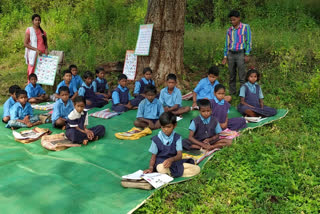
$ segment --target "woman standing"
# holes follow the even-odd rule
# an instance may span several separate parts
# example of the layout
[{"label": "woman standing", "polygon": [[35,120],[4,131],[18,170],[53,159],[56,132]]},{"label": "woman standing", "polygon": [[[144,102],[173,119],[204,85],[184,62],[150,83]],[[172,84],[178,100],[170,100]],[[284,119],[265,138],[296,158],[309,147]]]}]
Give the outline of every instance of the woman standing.
[{"label": "woman standing", "polygon": [[48,49],[46,33],[40,26],[41,21],[41,17],[37,14],[32,15],[32,20],[33,26],[27,28],[25,36],[24,45],[26,47],[25,54],[26,64],[28,64],[28,78],[31,73],[34,73],[36,62],[37,56],[43,54],[47,55],[48,53]]}]

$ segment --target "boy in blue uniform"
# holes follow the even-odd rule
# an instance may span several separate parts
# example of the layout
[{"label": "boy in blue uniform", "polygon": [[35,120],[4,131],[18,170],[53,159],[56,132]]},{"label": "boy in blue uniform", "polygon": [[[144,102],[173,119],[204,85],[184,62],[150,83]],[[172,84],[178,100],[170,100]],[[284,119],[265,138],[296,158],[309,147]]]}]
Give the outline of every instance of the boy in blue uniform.
[{"label": "boy in blue uniform", "polygon": [[159,118],[161,126],[161,130],[156,136],[152,137],[152,142],[149,150],[152,154],[149,164],[149,168],[145,170],[144,169],[144,173],[151,173],[155,171],[165,174],[169,174],[173,177],[190,177],[195,175],[200,172],[200,167],[194,164],[194,159],[182,159],[182,149],[181,136],[173,131],[177,125],[176,116],[170,112],[165,112]]},{"label": "boy in blue uniform", "polygon": [[72,101],[69,98],[69,88],[66,86],[61,86],[59,89],[59,93],[60,99],[58,99],[55,103],[53,108],[52,119],[52,123],[53,127],[58,128],[60,128],[64,130],[65,128],[67,118],[70,113],[74,108]]},{"label": "boy in blue uniform", "polygon": [[153,130],[153,129],[157,129],[160,128],[159,116],[164,112],[164,109],[161,102],[156,98],[157,91],[154,85],[149,85],[147,86],[146,86],[144,91],[145,97],[146,99],[142,100],[139,105],[137,114],[136,118],[138,119],[133,124],[137,127],[144,128],[148,127]]},{"label": "boy in blue uniform", "polygon": [[118,112],[123,112],[127,111],[131,109],[136,109],[136,107],[133,107],[130,101],[131,99],[130,93],[128,88],[126,87],[127,83],[127,76],[124,74],[120,74],[118,77],[118,84],[117,88],[113,91],[112,96],[112,102],[113,102],[112,106],[112,110]]},{"label": "boy in blue uniform", "polygon": [[159,99],[162,104],[163,104],[165,113],[166,112],[171,112],[176,115],[182,115],[182,114],[190,111],[190,107],[182,107],[182,97],[180,89],[176,88],[177,79],[176,75],[171,73],[169,75],[168,73],[166,84],[167,82],[167,87],[162,89],[160,93],[160,97]]},{"label": "boy in blue uniform", "polygon": [[190,132],[189,134],[189,138],[183,140],[183,148],[187,150],[195,149],[199,149],[203,148],[207,150],[211,150],[224,147],[225,146],[230,146],[233,140],[225,139],[219,139],[219,134],[222,130],[218,121],[212,114],[212,110],[211,108],[210,101],[206,99],[198,100],[198,103],[200,114],[199,116],[193,119],[189,127]]},{"label": "boy in blue uniform", "polygon": [[10,110],[12,106],[16,103],[16,92],[21,89],[18,85],[14,85],[9,87],[10,98],[4,103],[3,108],[3,115],[2,120],[5,124],[6,123],[10,120]]},{"label": "boy in blue uniform", "polygon": [[30,103],[26,102],[28,101],[27,92],[24,90],[20,90],[16,92],[16,94],[17,102],[14,104],[10,110],[10,120],[9,120],[7,125],[5,126],[8,128],[20,128],[31,127],[36,125],[41,124],[41,122],[39,118],[39,115],[33,115],[33,111]]},{"label": "boy in blue uniform", "polygon": [[111,97],[111,92],[110,94],[109,86],[106,79],[105,78],[105,72],[103,68],[101,67],[96,69],[96,78],[92,83],[94,90],[95,93],[99,95],[101,95],[108,99]]},{"label": "boy in blue uniform", "polygon": [[48,101],[49,97],[44,90],[38,83],[37,85],[37,75],[33,73],[29,75],[29,82],[30,82],[25,88],[25,89],[27,92],[28,98],[28,102],[31,103],[39,103],[43,102]]},{"label": "boy in blue uniform", "polygon": [[72,80],[70,80],[74,83],[72,84],[75,85],[77,89],[79,89],[83,83],[83,82],[82,78],[78,75],[78,70],[76,65],[70,65],[69,68],[70,72],[71,70],[72,76]]},{"label": "boy in blue uniform", "polygon": [[59,88],[62,86],[67,86],[69,89],[70,95],[71,100],[75,100],[74,99],[78,94],[78,88],[77,90],[76,86],[72,80],[72,74],[70,70],[65,70],[63,73],[63,78],[64,80],[59,83],[56,90],[55,95],[55,96],[57,99],[61,98],[59,94]]},{"label": "boy in blue uniform", "polygon": [[[197,106],[197,100],[204,99],[209,99],[209,100],[214,98],[214,89],[217,84],[219,84],[219,81],[217,80],[219,76],[219,71],[218,67],[214,66],[213,66],[209,68],[207,78],[202,78],[196,87],[193,91],[193,102],[192,106],[193,108]],[[225,100],[228,102],[230,102],[232,98],[230,97],[232,96],[225,96]]]}]

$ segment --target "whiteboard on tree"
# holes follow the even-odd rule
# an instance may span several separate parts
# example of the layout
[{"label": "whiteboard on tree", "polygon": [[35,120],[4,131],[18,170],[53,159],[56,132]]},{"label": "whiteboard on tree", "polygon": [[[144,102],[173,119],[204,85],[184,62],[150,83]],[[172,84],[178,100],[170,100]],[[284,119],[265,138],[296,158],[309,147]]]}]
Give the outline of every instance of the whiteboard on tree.
[{"label": "whiteboard on tree", "polygon": [[49,85],[53,86],[54,84],[55,78],[59,60],[59,58],[58,56],[48,55],[47,56],[43,55],[44,56],[38,56],[35,70],[35,73],[37,76],[38,81],[36,82],[39,84]]},{"label": "whiteboard on tree", "polygon": [[126,53],[124,66],[123,70],[123,74],[125,74],[127,76],[128,80],[134,80],[136,75],[137,65],[137,55],[135,55],[134,50],[127,50]]},{"label": "whiteboard on tree", "polygon": [[140,25],[139,33],[137,42],[135,50],[135,54],[137,55],[144,56],[148,56],[149,54],[150,47],[151,43],[153,27],[153,24],[148,24],[144,25]]}]

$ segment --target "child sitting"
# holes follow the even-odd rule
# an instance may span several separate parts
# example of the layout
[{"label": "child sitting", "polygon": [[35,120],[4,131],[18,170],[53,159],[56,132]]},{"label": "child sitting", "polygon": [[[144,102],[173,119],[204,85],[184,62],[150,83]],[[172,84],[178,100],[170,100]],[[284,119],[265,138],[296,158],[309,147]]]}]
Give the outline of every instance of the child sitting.
[{"label": "child sitting", "polygon": [[70,65],[69,68],[70,72],[71,70],[72,76],[72,80],[70,80],[74,83],[72,84],[75,85],[77,89],[79,89],[83,83],[83,82],[82,78],[78,75],[78,70],[76,65]]},{"label": "child sitting", "polygon": [[170,112],[165,112],[159,118],[161,126],[161,130],[156,136],[152,137],[152,142],[149,150],[152,154],[149,165],[148,169],[144,170],[144,173],[150,173],[155,171],[171,175],[173,177],[190,177],[196,175],[200,172],[200,167],[194,164],[194,159],[182,159],[182,151],[181,136],[173,131],[177,125],[176,116]]},{"label": "child sitting", "polygon": [[97,94],[101,95],[108,99],[112,96],[111,95],[107,81],[105,78],[105,73],[104,69],[100,67],[101,68],[96,69],[96,78],[93,82],[92,84],[94,88],[94,92]]},{"label": "child sitting", "polygon": [[200,114],[199,116],[193,119],[189,127],[190,132],[189,134],[189,138],[183,140],[183,148],[187,150],[195,149],[199,149],[203,148],[207,150],[212,150],[217,148],[221,148],[225,146],[230,146],[233,140],[225,139],[220,139],[218,134],[222,131],[219,123],[216,118],[212,114],[212,110],[210,105],[210,101],[206,99],[200,99],[198,103]]},{"label": "child sitting", "polygon": [[142,100],[139,105],[137,115],[137,120],[133,124],[137,127],[143,128],[148,127],[153,130],[156,129],[160,128],[159,116],[164,112],[164,110],[162,104],[156,97],[157,91],[154,85],[148,85],[145,87],[144,94],[146,99]]},{"label": "child sitting", "polygon": [[248,81],[243,85],[241,87],[239,96],[241,97],[241,101],[239,105],[238,106],[238,110],[241,114],[246,115],[250,117],[259,117],[257,116],[268,117],[273,116],[277,114],[277,110],[273,108],[264,105],[262,89],[260,87],[257,83],[260,79],[260,75],[258,71],[254,69],[250,69],[247,73],[246,77],[246,81]]},{"label": "child sitting", "polygon": [[92,72],[88,71],[86,71],[83,76],[84,80],[84,82],[80,88],[79,87],[78,95],[84,97],[87,105],[86,108],[92,108],[97,107],[101,108],[102,107],[108,103],[108,99],[103,96],[104,95],[99,95],[95,94],[93,84],[92,86],[93,77],[94,79]]},{"label": "child sitting", "polygon": [[224,129],[228,128],[231,130],[238,130],[247,127],[245,119],[241,117],[228,119],[228,114],[230,106],[230,104],[224,100],[225,94],[225,88],[222,84],[218,84],[215,88],[214,93],[215,97],[211,100],[210,100],[213,118],[214,116],[219,122],[222,129]]},{"label": "child sitting", "polygon": [[54,94],[57,99],[58,99],[62,98],[59,95],[59,88],[62,86],[67,86],[69,89],[70,95],[71,100],[75,100],[74,99],[78,94],[76,86],[72,80],[71,82],[72,76],[72,74],[70,70],[65,70],[63,73],[63,78],[64,80],[59,83],[56,90],[55,94]]},{"label": "child sitting", "polygon": [[52,119],[52,123],[53,127],[58,128],[65,129],[66,121],[68,116],[74,108],[72,101],[69,98],[69,88],[66,86],[61,86],[59,89],[59,95],[61,98],[56,101],[53,108]]},{"label": "child sitting", "polygon": [[27,92],[24,90],[20,90],[16,92],[16,96],[17,102],[14,104],[10,110],[10,120],[9,120],[7,125],[5,126],[8,128],[20,128],[31,127],[36,125],[41,124],[41,122],[39,118],[39,115],[33,115],[33,111],[30,103],[27,102],[28,98],[27,96]]},{"label": "child sitting", "polygon": [[37,85],[37,75],[33,73],[29,75],[29,82],[30,82],[25,88],[25,89],[27,92],[28,98],[28,102],[31,103],[39,103],[43,102],[48,101],[49,97],[43,89],[38,83]]},{"label": "child sitting", "polygon": [[177,78],[175,74],[170,73],[169,75],[168,73],[166,84],[167,82],[167,87],[162,89],[160,93],[160,97],[159,99],[162,104],[163,104],[165,113],[166,112],[171,112],[176,115],[182,115],[182,114],[190,111],[190,107],[182,107],[182,98],[181,91],[176,86],[177,82]]},{"label": "child sitting", "polygon": [[12,85],[14,86],[10,86],[9,89],[10,98],[4,103],[3,108],[3,113],[2,120],[5,124],[6,123],[10,120],[10,111],[11,107],[15,104],[17,100],[16,99],[16,92],[22,89],[17,85]]},{"label": "child sitting", "polygon": [[149,67],[147,67],[143,69],[143,76],[140,80],[135,82],[135,86],[133,94],[135,98],[135,99],[132,100],[131,103],[133,106],[138,106],[143,99],[145,98],[144,89],[147,85],[151,85],[155,86],[155,84],[153,80],[152,79],[152,69]]},{"label": "child sitting", "polygon": [[[200,80],[200,81],[196,87],[193,91],[193,102],[192,106],[193,108],[197,106],[197,100],[204,99],[213,99],[214,95],[214,89],[217,84],[219,84],[219,81],[217,80],[219,76],[219,71],[218,67],[214,66],[210,68],[209,69],[207,78],[204,78]],[[228,103],[229,102],[233,99],[232,98],[231,96],[225,96],[224,100],[225,99]]]},{"label": "child sitting", "polygon": [[126,87],[127,83],[127,76],[124,74],[120,74],[118,77],[118,84],[119,84],[112,94],[112,102],[113,102],[112,106],[112,110],[116,111],[117,112],[124,112],[134,108],[131,103],[130,100],[131,96],[130,95],[129,89]]},{"label": "child sitting", "polygon": [[105,127],[101,125],[98,125],[89,129],[87,129],[88,123],[88,118],[87,109],[85,109],[85,105],[86,105],[84,97],[80,96],[77,96],[74,100],[74,109],[68,116],[67,122],[66,125],[66,135],[68,139],[74,143],[77,143],[87,145],[88,141],[93,141],[97,140],[105,135]]}]

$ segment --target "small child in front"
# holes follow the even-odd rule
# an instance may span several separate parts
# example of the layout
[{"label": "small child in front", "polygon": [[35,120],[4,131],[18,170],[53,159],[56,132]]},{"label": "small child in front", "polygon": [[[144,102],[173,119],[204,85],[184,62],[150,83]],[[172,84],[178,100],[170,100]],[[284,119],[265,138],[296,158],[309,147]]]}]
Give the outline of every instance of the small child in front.
[{"label": "small child in front", "polygon": [[70,80],[74,83],[72,84],[75,85],[77,89],[79,89],[83,83],[83,82],[82,78],[78,75],[78,69],[76,65],[70,65],[69,68],[70,72],[71,70],[72,76],[72,80]]},{"label": "small child in front", "polygon": [[105,73],[104,68],[101,67],[96,69],[96,78],[93,82],[92,84],[94,88],[94,92],[99,95],[103,95],[105,98],[109,99],[111,96],[110,89],[109,91],[109,86],[106,79],[105,78]]},{"label": "small child in front", "polygon": [[92,72],[88,71],[86,71],[83,76],[84,80],[84,82],[78,91],[78,95],[84,97],[86,101],[86,108],[92,108],[96,107],[100,108],[104,106],[108,103],[108,99],[105,96],[96,94],[94,91],[94,87],[92,83],[94,77]]},{"label": "small child in front", "polygon": [[189,127],[190,132],[188,139],[184,139],[182,143],[184,149],[189,150],[195,149],[199,149],[203,148],[207,150],[211,150],[224,147],[225,146],[230,146],[233,140],[227,139],[219,139],[219,134],[222,130],[219,123],[216,118],[212,114],[212,110],[210,105],[210,101],[206,99],[200,99],[198,103],[200,114],[199,116],[193,119]]},{"label": "small child in front", "polygon": [[224,100],[225,94],[225,87],[221,84],[219,84],[215,86],[214,95],[215,95],[213,99],[211,100],[210,100],[212,112],[212,114],[219,122],[222,129],[224,129],[228,128],[231,130],[237,130],[248,127],[247,126],[246,121],[243,117],[232,118],[228,119],[228,114],[230,106],[230,104]]},{"label": "small child in front", "polygon": [[25,88],[25,89],[27,92],[28,98],[28,102],[31,103],[39,103],[43,102],[48,101],[49,97],[43,89],[38,83],[37,85],[37,75],[34,73],[33,73],[29,75],[29,82],[30,82]]},{"label": "small child in front", "polygon": [[167,77],[167,82],[166,80],[167,87],[162,89],[160,93],[160,97],[159,99],[162,104],[163,104],[165,113],[166,112],[171,112],[176,115],[178,116],[190,111],[190,107],[182,107],[182,98],[181,91],[176,86],[177,82],[177,78],[175,74],[170,73]]},{"label": "small child in front", "polygon": [[42,123],[41,122],[39,118],[39,115],[33,115],[33,111],[30,103],[26,102],[28,101],[27,92],[24,90],[20,90],[15,93],[16,95],[17,102],[14,104],[10,110],[10,119],[5,127],[10,128],[23,128],[35,126]]},{"label": "small child in front", "polygon": [[112,106],[112,110],[118,112],[123,112],[136,108],[134,107],[133,107],[130,101],[130,97],[131,98],[129,90],[126,85],[127,85],[127,76],[124,74],[120,74],[118,77],[118,84],[119,84],[112,94],[112,102],[113,102]]},{"label": "small child in front", "polygon": [[[217,84],[219,84],[219,81],[217,80],[219,76],[219,71],[218,67],[214,66],[213,66],[209,68],[207,77],[200,80],[200,81],[196,87],[193,91],[193,102],[192,106],[193,108],[197,106],[197,100],[204,99],[213,99],[214,95],[214,89]],[[231,96],[225,96],[224,100],[225,99],[228,103],[229,102],[233,99],[232,98]]]},{"label": "small child in front", "polygon": [[194,164],[194,159],[182,159],[182,149],[181,136],[173,131],[177,125],[176,116],[170,112],[165,112],[159,118],[161,126],[161,130],[156,136],[152,137],[152,142],[149,150],[152,154],[149,164],[149,168],[143,171],[146,173],[151,173],[155,171],[162,173],[171,175],[173,177],[190,177],[196,175],[200,172],[200,167]]},{"label": "small child in front", "polygon": [[11,107],[15,104],[17,100],[16,97],[16,92],[22,89],[17,85],[13,85],[9,87],[9,90],[10,98],[6,100],[6,101],[3,106],[3,111],[2,122],[7,123],[10,119],[10,111]]},{"label": "small child in front", "polygon": [[259,117],[257,116],[268,117],[273,116],[277,114],[277,110],[273,108],[264,105],[263,98],[264,98],[261,87],[256,82],[260,80],[260,74],[257,70],[253,69],[251,69],[247,72],[246,79],[246,83],[241,86],[239,96],[241,97],[241,101],[237,108],[240,113],[251,117]]},{"label": "small child in front", "polygon": [[87,129],[88,123],[88,118],[87,109],[85,109],[85,105],[86,105],[84,97],[80,96],[77,96],[74,100],[74,109],[68,116],[67,122],[66,125],[66,135],[68,139],[74,143],[82,144],[87,145],[88,141],[94,141],[99,139],[105,135],[105,127],[102,125],[98,125],[94,127]]},{"label": "small child in front", "polygon": [[57,99],[58,99],[62,98],[59,95],[59,88],[62,86],[67,86],[69,89],[70,95],[69,95],[71,100],[75,100],[74,99],[78,94],[78,90],[76,86],[72,80],[72,74],[70,70],[64,70],[63,74],[63,78],[64,80],[59,83],[56,90],[55,94],[54,94]]},{"label": "small child in front", "polygon": [[61,98],[56,101],[53,108],[52,119],[52,123],[53,127],[58,128],[65,129],[66,121],[68,116],[74,108],[73,104],[70,98],[69,97],[69,88],[66,86],[61,86],[59,89],[59,95]]},{"label": "small child in front", "polygon": [[159,119],[160,116],[164,111],[162,104],[156,97],[157,93],[156,87],[152,85],[147,85],[144,91],[145,99],[141,101],[138,108],[137,117],[136,121],[134,123],[135,126],[140,128],[144,128],[148,127],[153,130],[156,129],[160,128],[160,124]]}]

